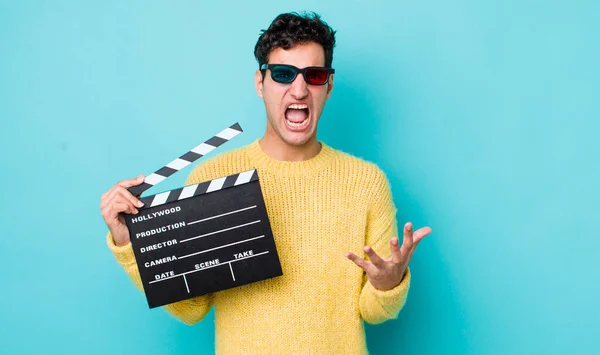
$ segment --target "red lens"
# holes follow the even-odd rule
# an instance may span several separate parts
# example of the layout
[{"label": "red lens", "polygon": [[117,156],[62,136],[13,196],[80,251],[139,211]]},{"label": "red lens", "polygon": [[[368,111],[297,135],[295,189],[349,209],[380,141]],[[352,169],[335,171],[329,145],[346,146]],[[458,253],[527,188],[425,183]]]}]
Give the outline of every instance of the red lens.
[{"label": "red lens", "polygon": [[305,72],[305,78],[307,83],[314,85],[322,85],[326,83],[328,78],[328,73],[327,69],[321,68],[307,68]]}]

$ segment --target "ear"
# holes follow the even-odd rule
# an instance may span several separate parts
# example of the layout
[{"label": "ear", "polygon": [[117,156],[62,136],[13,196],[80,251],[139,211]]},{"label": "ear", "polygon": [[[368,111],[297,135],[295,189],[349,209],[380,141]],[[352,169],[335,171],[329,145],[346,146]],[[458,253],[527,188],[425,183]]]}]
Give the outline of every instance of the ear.
[{"label": "ear", "polygon": [[330,77],[327,85],[327,100],[329,99],[334,86],[334,74],[330,74]]},{"label": "ear", "polygon": [[263,98],[263,78],[262,73],[260,70],[256,70],[255,75],[255,88],[257,95],[261,98]]}]

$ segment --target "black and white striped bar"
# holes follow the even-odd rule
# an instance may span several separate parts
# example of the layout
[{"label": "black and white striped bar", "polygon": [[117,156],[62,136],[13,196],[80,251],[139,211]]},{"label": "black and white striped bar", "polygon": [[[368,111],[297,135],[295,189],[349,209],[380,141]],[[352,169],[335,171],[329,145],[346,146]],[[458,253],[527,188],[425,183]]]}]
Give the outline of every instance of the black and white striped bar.
[{"label": "black and white striped bar", "polygon": [[145,191],[161,182],[168,177],[179,171],[198,159],[235,137],[243,131],[239,123],[235,123],[235,124],[225,129],[206,141],[186,153],[155,172],[147,176],[142,184],[128,188],[129,191],[135,196],[139,196]]},{"label": "black and white striped bar", "polygon": [[258,176],[256,170],[251,170],[196,184],[146,197],[140,199],[145,205],[139,210],[159,206],[168,203],[185,199],[200,195],[217,191],[234,186],[237,186],[258,180]]}]

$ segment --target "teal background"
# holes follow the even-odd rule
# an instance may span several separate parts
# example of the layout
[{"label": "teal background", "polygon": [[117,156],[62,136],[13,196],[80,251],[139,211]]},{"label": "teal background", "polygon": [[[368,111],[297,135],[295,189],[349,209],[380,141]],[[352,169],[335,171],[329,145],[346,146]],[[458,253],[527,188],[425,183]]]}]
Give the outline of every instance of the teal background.
[{"label": "teal background", "polygon": [[[300,5],[275,1],[231,2],[171,1],[0,1],[0,232],[0,353],[5,354],[146,354],[213,353],[213,313],[194,327],[185,326],[161,310],[148,310],[143,295],[134,288],[105,246],[106,227],[99,213],[99,196],[117,181],[152,171],[237,120],[246,131],[220,151],[245,145],[260,137],[265,127],[264,107],[252,88],[256,65],[252,53],[259,32],[280,12],[313,9],[338,31],[334,62],[336,70],[335,90],[322,118],[318,137],[330,145],[379,164],[388,174],[400,220],[433,227],[434,233],[420,244],[411,264],[413,280],[408,302],[397,320],[366,328],[371,354],[592,354],[598,352],[599,246],[597,231],[600,175],[599,158],[600,4],[593,1],[329,1],[307,0]],[[186,173],[180,173],[151,193],[183,185]]]}]

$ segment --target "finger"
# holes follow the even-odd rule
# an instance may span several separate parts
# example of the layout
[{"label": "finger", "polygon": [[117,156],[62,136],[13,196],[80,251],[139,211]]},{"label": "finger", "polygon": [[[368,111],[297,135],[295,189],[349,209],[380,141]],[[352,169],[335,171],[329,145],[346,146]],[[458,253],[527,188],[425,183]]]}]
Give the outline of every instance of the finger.
[{"label": "finger", "polygon": [[144,175],[141,174],[137,177],[132,179],[120,181],[118,182],[110,189],[101,196],[101,209],[104,202],[105,205],[105,201],[110,200],[119,189],[120,188],[127,188],[131,186],[135,186],[140,184],[144,182]]},{"label": "finger", "polygon": [[413,239],[415,246],[426,236],[430,234],[432,231],[433,230],[429,227],[423,227],[413,233]]},{"label": "finger", "polygon": [[429,227],[424,227],[414,232],[413,236],[414,242],[413,246],[411,250],[409,250],[407,257],[408,262],[410,262],[419,242],[426,236],[430,234],[433,230]]},{"label": "finger", "polygon": [[402,246],[403,252],[411,249],[413,245],[413,240],[412,225],[410,222],[405,224],[404,229],[404,235],[403,242]]},{"label": "finger", "polygon": [[138,207],[142,207],[144,203],[142,203],[125,188],[119,185],[115,185],[112,192],[111,191],[107,198],[108,201],[104,204],[106,205],[114,201],[116,201],[115,198],[119,197],[130,202],[133,205]]},{"label": "finger", "polygon": [[346,252],[346,257],[350,260],[354,262],[357,266],[361,267],[367,274],[373,265],[369,262],[359,257],[353,253],[352,252],[348,252],[347,254]]},{"label": "finger", "polygon": [[390,240],[391,251],[392,257],[392,262],[395,264],[399,264],[403,260],[400,249],[399,245],[399,241],[397,237],[395,237]]},{"label": "finger", "polygon": [[363,249],[369,258],[372,264],[379,268],[383,267],[385,263],[373,249],[369,246],[365,246]]},{"label": "finger", "polygon": [[118,214],[120,213],[137,214],[138,210],[131,204],[125,201],[119,201],[112,205],[112,210],[114,218],[118,218]]},{"label": "finger", "polygon": [[131,214],[135,212],[136,213],[138,212],[135,205],[124,196],[121,194],[116,194],[111,200],[107,202],[107,207],[103,208],[113,212],[115,216],[122,212],[129,213]]},{"label": "finger", "polygon": [[101,199],[101,203],[105,200],[108,195],[112,190],[112,186],[111,189],[110,189],[104,193],[102,194]]},{"label": "finger", "polygon": [[108,207],[104,208],[102,211],[102,215],[107,225],[112,226],[121,223],[119,220],[119,213],[123,212],[133,214],[137,214],[138,212],[134,207],[127,203],[118,201],[118,202],[113,203]]},{"label": "finger", "polygon": [[105,197],[104,198],[103,203],[104,201],[104,205],[107,205],[111,203],[111,202],[118,193],[120,191],[118,190],[125,189],[117,184],[116,184],[107,192]]},{"label": "finger", "polygon": [[142,202],[127,190],[121,187],[117,194],[137,208],[141,208],[145,204]]},{"label": "finger", "polygon": [[143,174],[140,174],[138,177],[131,179],[119,181],[117,184],[118,185],[125,188],[128,188],[132,186],[136,186],[139,185],[144,182],[144,178],[145,178]]},{"label": "finger", "polygon": [[108,201],[112,199],[112,196],[114,196],[114,192],[118,186],[119,185],[115,185],[101,196],[101,200],[100,207],[103,208],[107,205]]}]

